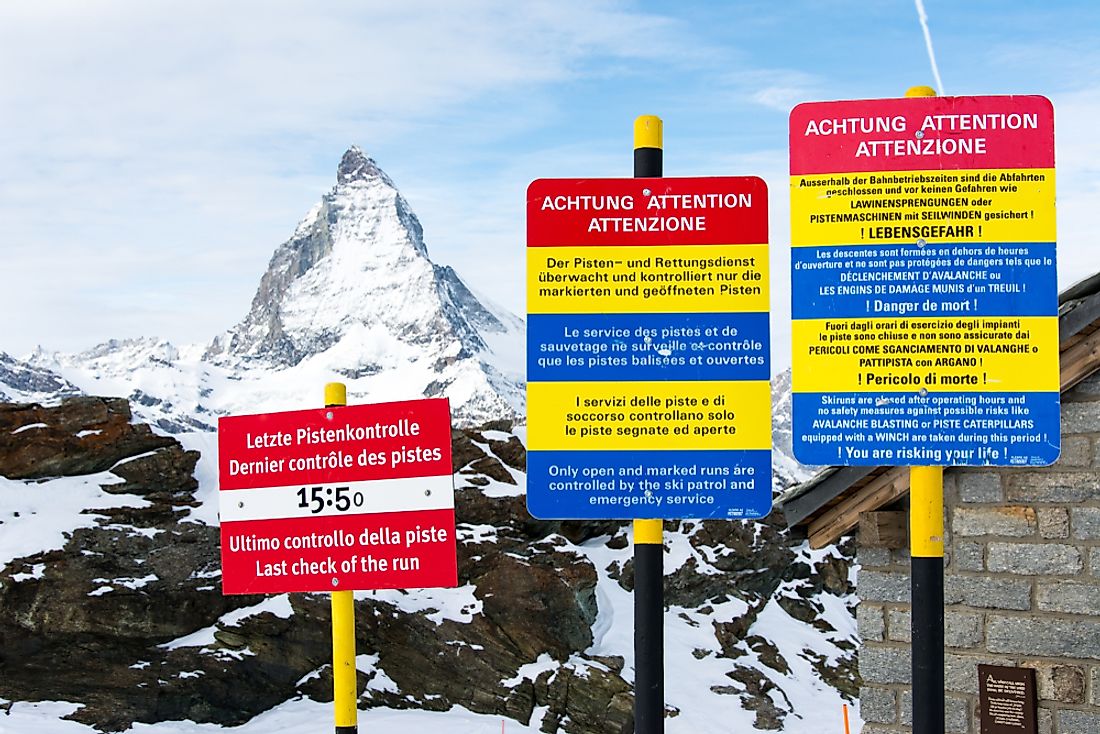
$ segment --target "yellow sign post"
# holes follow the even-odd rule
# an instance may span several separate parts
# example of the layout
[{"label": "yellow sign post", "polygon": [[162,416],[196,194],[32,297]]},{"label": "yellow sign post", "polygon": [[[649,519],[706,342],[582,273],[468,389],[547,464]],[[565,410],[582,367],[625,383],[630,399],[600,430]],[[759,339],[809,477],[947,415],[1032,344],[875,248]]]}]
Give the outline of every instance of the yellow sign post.
[{"label": "yellow sign post", "polygon": [[[331,591],[334,711],[335,734],[354,734],[358,733],[357,720],[357,699],[354,592],[350,590]],[[325,384],[325,407],[347,406],[346,385],[334,382]]]}]

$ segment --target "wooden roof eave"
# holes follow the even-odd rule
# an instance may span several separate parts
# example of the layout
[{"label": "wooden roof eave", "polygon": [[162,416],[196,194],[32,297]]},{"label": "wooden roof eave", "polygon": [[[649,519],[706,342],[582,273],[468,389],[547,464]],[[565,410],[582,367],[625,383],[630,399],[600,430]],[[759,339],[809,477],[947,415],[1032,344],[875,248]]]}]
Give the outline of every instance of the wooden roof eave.
[{"label": "wooden roof eave", "polygon": [[[781,495],[777,503],[783,510],[789,527],[806,524],[810,547],[818,549],[835,542],[858,525],[860,513],[876,510],[906,495],[909,489],[909,467],[829,467],[806,482]],[[1063,393],[1100,368],[1100,272],[1064,292],[1060,299],[1060,389]]]}]

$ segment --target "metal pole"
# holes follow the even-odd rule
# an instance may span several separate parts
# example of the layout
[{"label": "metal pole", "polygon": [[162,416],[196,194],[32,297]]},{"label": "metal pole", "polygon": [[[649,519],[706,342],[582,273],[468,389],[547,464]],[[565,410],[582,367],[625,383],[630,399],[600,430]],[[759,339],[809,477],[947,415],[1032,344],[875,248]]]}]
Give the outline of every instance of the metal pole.
[{"label": "metal pole", "polygon": [[[944,550],[943,495],[943,467],[914,467],[910,467],[911,624],[912,681],[913,703],[913,734],[945,734],[944,678],[944,584],[943,561]],[[916,86],[906,91],[905,97],[936,97],[935,90],[926,86]]]},{"label": "metal pole", "polygon": [[[335,734],[357,734],[357,702],[354,605],[353,590],[332,591],[331,598],[334,708]],[[346,406],[346,387],[342,382],[325,384],[325,407]]]},{"label": "metal pole", "polygon": [[911,626],[913,708],[913,734],[945,734],[944,674],[943,471],[943,467],[910,467],[910,526],[912,610]]},{"label": "metal pole", "polygon": [[[637,519],[633,521],[634,553],[635,665],[634,734],[664,734],[663,619],[663,521],[659,519]],[[662,122],[659,117],[642,115],[636,119],[634,125],[634,174],[636,178],[661,177],[663,172]]]}]

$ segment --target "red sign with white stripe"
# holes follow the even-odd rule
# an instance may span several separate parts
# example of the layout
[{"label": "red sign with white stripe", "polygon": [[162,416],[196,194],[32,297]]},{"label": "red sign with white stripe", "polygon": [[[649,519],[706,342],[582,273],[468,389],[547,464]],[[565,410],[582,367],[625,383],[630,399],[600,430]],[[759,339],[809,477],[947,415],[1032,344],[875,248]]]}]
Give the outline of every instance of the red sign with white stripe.
[{"label": "red sign with white stripe", "polygon": [[765,182],[757,177],[683,177],[679,178],[593,179],[537,179],[527,189],[527,247],[606,246],[645,246],[733,244],[759,244],[767,241],[767,217],[760,214],[766,210],[767,190]]},{"label": "red sign with white stripe", "polygon": [[223,591],[227,594],[305,592],[363,589],[451,587],[457,584],[454,505],[449,404],[444,398],[220,418],[218,436]]},{"label": "red sign with white stripe", "polygon": [[1054,168],[1054,150],[1051,140],[1053,125],[1053,107],[1047,98],[1035,95],[998,96],[922,97],[801,103],[790,114],[790,171],[792,176],[835,173],[878,172],[931,169]]}]

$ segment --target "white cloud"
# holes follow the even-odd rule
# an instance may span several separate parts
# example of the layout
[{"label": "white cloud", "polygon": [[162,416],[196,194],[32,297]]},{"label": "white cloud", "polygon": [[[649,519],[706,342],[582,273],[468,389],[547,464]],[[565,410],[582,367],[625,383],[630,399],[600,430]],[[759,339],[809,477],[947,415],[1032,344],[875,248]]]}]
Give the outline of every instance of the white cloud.
[{"label": "white cloud", "polygon": [[739,74],[737,81],[746,91],[750,100],[757,104],[786,114],[797,104],[807,100],[820,99],[826,86],[825,81],[821,78],[808,73],[792,70],[761,70]]},{"label": "white cloud", "polygon": [[576,77],[592,59],[636,60],[652,53],[688,59],[698,50],[679,41],[675,24],[660,17],[626,11],[613,2],[344,2],[340,3],[234,2],[147,3],[140,0],[109,0],[93,3],[59,1],[0,5],[0,172],[0,218],[8,300],[22,307],[0,317],[1,349],[24,351],[37,342],[64,349],[80,348],[109,337],[157,333],[177,339],[205,340],[241,316],[271,252],[331,181],[341,151],[354,142],[375,150],[415,145],[443,125],[471,124],[475,146],[491,145],[494,135],[513,132],[518,121],[478,118],[477,104],[492,108],[503,98],[538,109],[539,90],[549,83]]},{"label": "white cloud", "polygon": [[[0,223],[6,305],[0,312],[0,350],[23,352],[37,343],[71,351],[111,337],[156,335],[179,341],[204,341],[242,316],[273,249],[329,186],[341,151],[353,142],[363,145],[393,177],[423,221],[432,258],[455,267],[476,287],[520,313],[524,310],[523,192],[529,180],[543,176],[630,176],[630,124],[635,114],[656,113],[665,118],[667,175],[762,175],[771,187],[773,323],[785,331],[789,306],[786,114],[799,101],[836,97],[838,79],[854,86],[890,72],[862,66],[859,74],[822,62],[811,39],[791,34],[791,25],[755,18],[755,51],[699,40],[724,34],[688,22],[700,9],[691,7],[677,19],[636,11],[624,2],[474,0],[470,2],[232,2],[151,3],[140,0],[0,2]],[[1100,192],[1100,148],[1092,124],[1100,114],[1100,81],[1079,39],[1067,45],[1001,43],[985,54],[981,72],[1003,67],[1008,76],[991,81],[1027,93],[1041,92],[1050,53],[1075,56],[1079,61],[1054,98],[1058,149],[1058,204],[1061,286],[1096,270],[1091,222]],[[859,24],[847,24],[835,44],[867,41],[869,58],[887,50]],[[974,88],[976,77],[944,63],[957,89]],[[917,39],[911,8],[896,21]],[[942,43],[945,63],[953,58],[951,42]],[[868,21],[886,28],[881,14]]]}]

